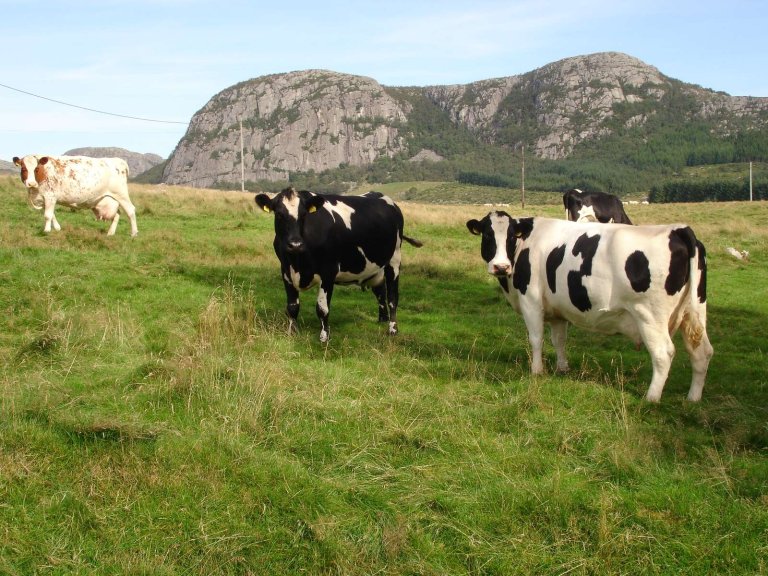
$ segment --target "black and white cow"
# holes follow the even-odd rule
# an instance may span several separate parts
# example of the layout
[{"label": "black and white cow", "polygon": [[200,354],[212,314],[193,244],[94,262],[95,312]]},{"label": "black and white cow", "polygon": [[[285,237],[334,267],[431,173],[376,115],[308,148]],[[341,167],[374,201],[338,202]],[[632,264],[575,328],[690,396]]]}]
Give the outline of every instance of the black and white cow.
[{"label": "black and white cow", "polygon": [[467,226],[471,233],[482,236],[481,255],[488,265],[488,272],[497,278],[509,303],[523,316],[532,350],[531,372],[535,374],[543,373],[542,350],[545,323],[550,324],[552,343],[556,351],[558,372],[568,370],[565,343],[568,323],[597,332],[626,334],[638,344],[644,343],[652,359],[653,377],[646,395],[647,400],[657,402],[661,396],[675,352],[672,336],[680,329],[691,361],[693,375],[688,397],[692,402],[700,400],[712,351],[706,330],[706,260],[704,248],[687,225],[628,226],[590,222],[578,223],[546,218],[514,219],[505,212],[493,211],[480,220],[468,220]]},{"label": "black and white cow", "polygon": [[631,221],[624,210],[622,202],[617,196],[600,192],[584,192],[578,189],[572,189],[565,192],[563,196],[563,202],[566,213],[566,219],[576,222],[589,221],[597,221],[603,223],[618,223],[632,225]]},{"label": "black and white cow", "polygon": [[275,235],[273,246],[280,263],[287,300],[287,314],[289,318],[289,332],[295,332],[300,307],[299,292],[319,284],[316,311],[321,323],[320,342],[329,340],[329,313],[334,284],[357,284],[363,287],[371,287],[378,301],[380,322],[389,322],[389,335],[397,334],[397,312],[402,240],[418,247],[421,243],[403,234],[403,217],[399,207],[388,197],[375,191],[358,196],[319,195],[306,191],[297,191],[291,186],[273,197],[259,193],[254,200],[263,210],[274,214]]}]

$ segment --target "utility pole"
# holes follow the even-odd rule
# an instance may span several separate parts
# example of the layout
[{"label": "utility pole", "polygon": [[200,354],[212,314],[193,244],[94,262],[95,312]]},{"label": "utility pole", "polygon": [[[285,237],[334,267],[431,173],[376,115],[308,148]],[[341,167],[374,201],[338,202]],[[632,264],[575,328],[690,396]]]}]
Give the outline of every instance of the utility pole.
[{"label": "utility pole", "polygon": [[753,200],[753,181],[752,174],[753,176],[752,169],[752,161],[750,161],[749,164],[749,198],[751,203]]},{"label": "utility pole", "polygon": [[521,206],[524,210],[525,206],[525,143],[522,146],[522,158],[521,181]]},{"label": "utility pole", "polygon": [[241,166],[241,192],[245,192],[244,185],[244,154],[243,133],[242,120],[239,121],[240,135],[240,144]]}]

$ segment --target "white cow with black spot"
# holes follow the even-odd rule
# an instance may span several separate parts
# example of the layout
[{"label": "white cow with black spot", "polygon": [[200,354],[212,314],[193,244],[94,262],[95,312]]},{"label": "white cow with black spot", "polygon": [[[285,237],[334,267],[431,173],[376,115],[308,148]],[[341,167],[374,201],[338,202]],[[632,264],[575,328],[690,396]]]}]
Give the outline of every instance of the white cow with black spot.
[{"label": "white cow with black spot", "polygon": [[713,350],[706,332],[706,259],[704,247],[687,225],[630,226],[592,222],[581,223],[545,218],[513,218],[505,212],[493,211],[480,220],[468,220],[467,226],[471,233],[482,237],[481,252],[489,273],[497,278],[509,303],[523,316],[532,350],[531,370],[535,375],[543,372],[542,349],[545,323],[549,323],[559,371],[568,370],[565,346],[568,323],[596,332],[625,334],[637,343],[645,344],[653,363],[653,376],[645,398],[650,401],[659,402],[675,353],[672,336],[680,329],[691,362],[693,375],[688,397],[692,401],[700,400]]}]

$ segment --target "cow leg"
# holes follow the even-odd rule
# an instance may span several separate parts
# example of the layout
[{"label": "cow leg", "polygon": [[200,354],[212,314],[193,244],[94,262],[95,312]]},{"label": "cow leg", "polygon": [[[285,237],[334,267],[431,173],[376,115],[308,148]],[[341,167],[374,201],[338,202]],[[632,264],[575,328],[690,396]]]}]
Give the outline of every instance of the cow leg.
[{"label": "cow leg", "polygon": [[529,342],[531,346],[531,370],[532,374],[543,374],[544,370],[542,354],[544,335],[544,327],[543,314],[541,307],[529,302],[522,302],[522,313],[528,334]]},{"label": "cow leg", "polygon": [[398,333],[397,320],[397,310],[399,299],[399,276],[396,270],[392,266],[386,265],[384,271],[385,276],[386,296],[386,302],[388,309],[388,314],[389,324],[388,333],[393,336]]},{"label": "cow leg", "polygon": [[317,315],[321,323],[320,342],[324,343],[328,341],[330,337],[329,320],[329,314],[334,285],[333,279],[328,280],[322,277],[318,291],[316,310]]},{"label": "cow leg", "polygon": [[705,331],[699,342],[695,346],[691,341],[690,337],[683,326],[683,340],[687,351],[689,355],[692,369],[692,380],[687,399],[693,402],[700,401],[710,360],[713,354],[713,349]]},{"label": "cow leg", "polygon": [[107,232],[108,237],[109,236],[114,235],[119,221],[120,217],[118,212],[116,212],[114,217],[113,218],[110,226]]},{"label": "cow leg", "polygon": [[387,295],[385,282],[384,284],[383,282],[377,286],[373,286],[372,290],[377,299],[378,305],[378,322],[389,322],[389,315],[386,296]]},{"label": "cow leg", "polygon": [[287,300],[286,311],[289,320],[288,329],[289,336],[298,332],[297,320],[299,315],[300,305],[299,292],[291,283],[284,280],[284,286]]},{"label": "cow leg", "polygon": [[557,359],[557,372],[567,372],[569,369],[568,361],[565,350],[568,322],[563,320],[550,320],[551,336],[551,341],[556,353]]},{"label": "cow leg", "polygon": [[652,379],[646,395],[646,400],[657,403],[661,397],[675,353],[675,347],[667,327],[666,323],[639,322],[639,328],[642,339],[651,357],[653,369]]},{"label": "cow leg", "polygon": [[44,233],[50,233],[52,224],[56,231],[60,231],[61,227],[55,217],[54,213],[56,202],[55,198],[51,198],[47,196],[44,199],[44,216],[45,220],[44,229]]},{"label": "cow leg", "polygon": [[131,236],[135,237],[138,233],[136,218],[136,211],[135,207],[129,199],[125,198],[117,198],[119,204],[128,217],[130,222],[131,228]]}]

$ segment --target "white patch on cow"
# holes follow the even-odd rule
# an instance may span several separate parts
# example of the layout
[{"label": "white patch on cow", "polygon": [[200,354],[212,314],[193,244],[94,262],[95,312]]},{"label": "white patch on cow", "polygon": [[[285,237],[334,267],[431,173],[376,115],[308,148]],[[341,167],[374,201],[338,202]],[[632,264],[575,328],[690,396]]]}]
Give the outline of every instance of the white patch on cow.
[{"label": "white patch on cow", "polygon": [[488,264],[488,272],[493,275],[498,267],[507,267],[511,275],[512,267],[510,258],[507,253],[506,246],[509,224],[509,218],[495,212],[491,214],[491,222],[496,245],[496,253]]},{"label": "white patch on cow", "polygon": [[352,272],[339,270],[335,279],[335,283],[340,284],[360,284],[367,287],[376,286],[380,285],[384,280],[384,271],[379,265],[372,262],[367,258],[362,248],[358,247],[358,250],[365,260],[365,264],[364,269],[360,272]]},{"label": "white patch on cow", "polygon": [[335,221],[337,215],[343,222],[347,229],[352,230],[351,223],[352,214],[356,211],[348,205],[342,202],[337,202],[335,205],[330,202],[325,202],[323,206],[334,218]]},{"label": "white patch on cow", "polygon": [[289,215],[298,220],[299,214],[300,199],[298,195],[295,194],[290,197],[283,195],[282,197],[282,201]]},{"label": "white patch on cow", "polygon": [[598,222],[595,212],[592,206],[582,206],[578,213],[577,222]]},{"label": "white patch on cow", "polygon": [[319,284],[320,280],[319,275],[315,274],[312,279],[310,283],[306,286],[300,286],[301,276],[299,271],[290,266],[289,271],[287,275],[284,274],[284,279],[291,284],[297,289],[301,290],[305,290],[315,286]]},{"label": "white patch on cow", "polygon": [[394,277],[398,278],[402,260],[402,253],[401,248],[402,244],[402,240],[398,231],[395,231],[396,240],[395,243],[395,249],[393,254],[389,262],[390,265],[393,269],[394,273]]},{"label": "white patch on cow", "polygon": [[318,289],[317,303],[318,307],[321,312],[325,315],[329,314],[329,310],[327,297],[327,293],[322,287]]}]

